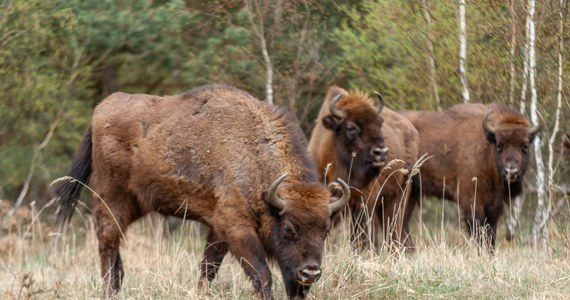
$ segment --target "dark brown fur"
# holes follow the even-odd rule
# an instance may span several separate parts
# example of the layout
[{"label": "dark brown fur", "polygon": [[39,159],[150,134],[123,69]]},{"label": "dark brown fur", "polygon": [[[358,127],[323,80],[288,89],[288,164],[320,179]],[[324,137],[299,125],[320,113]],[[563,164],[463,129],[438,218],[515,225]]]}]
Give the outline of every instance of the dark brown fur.
[{"label": "dark brown fur", "polygon": [[[210,85],[197,88],[183,95],[162,97],[139,94],[114,93],[98,105],[93,115],[90,128],[81,146],[80,153],[74,161],[70,176],[86,181],[90,174],[89,184],[105,201],[108,208],[97,198],[93,199],[102,270],[106,295],[118,291],[124,274],[119,249],[122,234],[130,224],[152,211],[199,221],[210,228],[201,268],[201,283],[214,278],[227,251],[237,258],[263,298],[272,298],[271,276],[265,257],[276,261],[281,270],[288,296],[304,298],[311,284],[299,284],[298,273],[308,269],[320,272],[324,242],[330,223],[330,202],[335,200],[314,173],[314,167],[306,152],[306,142],[295,119],[280,109],[274,109],[245,92],[229,86]],[[70,220],[80,189],[77,182],[67,181],[56,190],[60,202],[59,221]],[[273,181],[286,171],[289,175],[277,190],[278,196],[286,201],[282,211],[267,202],[267,190]],[[320,273],[312,278],[316,281]]]},{"label": "dark brown fur", "polygon": [[[321,107],[309,144],[309,153],[316,163],[319,175],[328,182],[334,178],[347,178],[349,183],[353,187],[349,204],[352,217],[352,240],[358,248],[367,248],[371,238],[374,249],[378,249],[378,234],[381,229],[387,241],[395,242],[405,245],[407,249],[413,249],[413,242],[409,235],[408,223],[414,207],[408,201],[410,189],[406,184],[408,176],[397,169],[410,169],[418,159],[419,134],[408,120],[386,107],[378,114],[371,99],[364,93],[357,91],[348,92],[338,87],[330,87],[327,96]],[[386,161],[401,160],[392,162],[389,168],[373,167],[367,159],[369,149],[376,146],[389,148]],[[337,107],[348,115],[342,120],[337,120],[337,125],[331,126],[332,118],[329,107],[332,98],[341,93],[345,94],[338,100]],[[362,129],[357,139],[349,140],[345,137],[347,122],[353,122]],[[369,237],[367,223],[373,224]],[[356,156],[352,157],[352,152],[356,152]],[[371,221],[367,216],[374,216]]]},{"label": "dark brown fur", "polygon": [[[503,213],[505,204],[522,192],[522,178],[527,168],[529,156],[527,151],[535,135],[529,135],[529,130],[532,126],[529,120],[515,109],[499,104],[486,105],[478,104],[458,104],[443,112],[415,111],[406,111],[400,112],[411,121],[420,133],[420,154],[426,153],[433,157],[427,160],[420,170],[421,192],[424,196],[432,196],[456,202],[459,206],[470,233],[475,235],[479,243],[487,243],[492,253],[495,245],[497,221]],[[520,172],[517,179],[509,184],[503,175],[506,166],[516,167]],[[487,133],[482,126],[483,117],[488,110],[494,110],[489,116],[489,124],[496,129],[496,134]],[[416,191],[414,198],[419,201],[419,191]]]}]

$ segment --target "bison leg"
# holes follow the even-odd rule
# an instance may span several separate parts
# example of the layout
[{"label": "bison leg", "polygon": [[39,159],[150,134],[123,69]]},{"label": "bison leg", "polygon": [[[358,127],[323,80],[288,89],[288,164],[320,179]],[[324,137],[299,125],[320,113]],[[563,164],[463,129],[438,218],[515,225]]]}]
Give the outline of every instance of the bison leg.
[{"label": "bison leg", "polygon": [[495,245],[496,237],[497,221],[488,219],[483,209],[479,209],[475,208],[474,212],[466,213],[465,214],[464,220],[467,225],[470,235],[474,237],[480,247],[484,247],[488,250],[489,254],[493,254]]},{"label": "bison leg", "polygon": [[410,235],[410,220],[414,211],[415,205],[416,202],[411,199],[404,193],[403,200],[399,201],[401,196],[397,196],[396,200],[389,202],[390,207],[384,210],[384,220],[390,220],[388,226],[383,227],[390,231],[389,237],[391,241],[398,243],[398,246],[403,246],[405,251],[414,251],[415,248],[414,243]]},{"label": "bison leg", "polygon": [[[124,275],[124,271],[121,257],[119,251],[120,241],[128,225],[140,217],[141,215],[135,214],[124,207],[113,209],[113,203],[124,204],[127,202],[115,202],[107,201],[108,208],[99,203],[95,209],[95,215],[97,230],[96,229],[101,266],[101,274],[103,281],[103,292],[107,297],[119,291],[121,286]],[[119,199],[115,197],[113,200]]]},{"label": "bison leg", "polygon": [[485,246],[488,251],[489,254],[493,255],[495,250],[496,238],[497,222],[498,221],[487,218],[484,220],[486,221],[481,229],[480,229],[482,234],[478,242],[481,246]]},{"label": "bison leg", "polygon": [[221,240],[217,234],[211,229],[209,235],[208,235],[203,257],[200,267],[201,267],[201,272],[199,284],[200,287],[204,287],[206,278],[207,280],[208,284],[214,279],[221,265],[223,258],[227,254],[228,250],[228,246],[226,242]]},{"label": "bison leg", "polygon": [[415,250],[415,246],[410,234],[409,225],[410,220],[413,212],[415,208],[415,204],[416,202],[412,200],[407,197],[406,196],[402,202],[403,207],[401,208],[403,211],[403,216],[401,227],[401,234],[398,240],[405,248],[406,252],[407,251],[413,252]]},{"label": "bison leg", "polygon": [[121,234],[120,230],[117,230],[106,224],[104,224],[110,222],[101,217],[97,218],[97,235],[99,243],[99,250],[101,265],[101,273],[104,283],[104,292],[107,296],[112,294],[118,292],[121,286],[124,272],[120,256],[119,249]]},{"label": "bison leg", "polygon": [[393,199],[385,199],[381,207],[381,213],[376,216],[381,219],[378,221],[381,222],[383,230],[383,234],[386,242],[388,242],[390,247],[397,246],[402,246],[404,242],[403,224],[405,212],[404,211],[404,207],[400,207],[400,201],[397,199],[391,198]]},{"label": "bison leg", "polygon": [[232,254],[237,259],[247,275],[250,277],[256,290],[261,293],[263,299],[273,299],[271,288],[272,282],[270,271],[265,259],[266,254],[261,242],[256,233],[248,227],[240,227],[234,226],[226,235],[228,240],[229,250]]},{"label": "bison leg", "polygon": [[357,250],[364,251],[369,250],[378,251],[378,230],[380,229],[380,225],[374,216],[373,206],[368,207],[362,203],[363,204],[351,205],[351,243]]}]

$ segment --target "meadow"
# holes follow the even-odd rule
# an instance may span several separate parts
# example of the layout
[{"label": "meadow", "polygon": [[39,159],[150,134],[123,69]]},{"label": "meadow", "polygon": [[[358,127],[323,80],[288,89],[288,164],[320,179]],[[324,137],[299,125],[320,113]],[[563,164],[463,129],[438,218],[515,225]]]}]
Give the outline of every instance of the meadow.
[{"label": "meadow", "polygon": [[[570,224],[568,216],[553,219],[549,225],[549,241],[547,245],[536,246],[528,241],[528,230],[522,227],[514,241],[506,241],[502,222],[498,235],[498,248],[494,257],[481,250],[468,237],[458,219],[455,204],[434,200],[423,200],[421,209],[416,211],[411,226],[417,249],[412,255],[383,250],[377,255],[370,253],[357,253],[348,245],[349,229],[346,221],[333,229],[327,241],[323,265],[323,276],[311,289],[308,299],[563,299],[570,296]],[[89,213],[76,213],[72,224],[62,231],[51,222],[39,221],[52,219],[53,208],[21,207],[12,216],[6,217],[10,206],[6,200],[0,204],[0,211],[3,222],[0,234],[0,299],[81,299],[100,298],[99,260],[93,222]],[[126,273],[121,291],[115,299],[245,299],[256,298],[252,285],[234,258],[228,255],[209,290],[198,290],[199,264],[204,245],[204,229],[196,222],[184,222],[172,231],[165,230],[164,218],[148,217],[129,227],[121,251]],[[279,269],[272,266],[274,295],[276,299],[286,299]]]},{"label": "meadow", "polygon": [[[270,103],[285,106],[294,112],[307,138],[329,85],[383,94],[388,108],[438,110],[467,100],[464,92],[469,91],[469,102],[508,103],[530,114],[534,105],[546,120],[541,152],[534,150],[526,181],[535,185],[537,173],[555,185],[567,186],[570,168],[547,163],[545,172],[537,171],[536,161],[558,161],[559,137],[570,132],[570,85],[568,1],[468,1],[464,19],[467,47],[464,60],[461,54],[459,11],[462,1],[396,1],[392,0],[308,1],[257,0],[241,1],[117,0],[113,1],[59,0],[1,0],[0,4],[0,299],[100,299],[100,266],[93,220],[85,203],[65,230],[54,225],[55,205],[47,207],[49,182],[65,174],[98,102],[116,91],[172,96],[206,83],[228,83]],[[570,299],[570,208],[568,196],[552,196],[538,212],[564,202],[561,212],[548,219],[546,243],[531,241],[531,230],[537,199],[532,192],[527,195],[520,228],[512,241],[505,240],[505,214],[499,224],[497,251],[493,257],[482,251],[466,235],[455,204],[426,198],[410,223],[417,251],[410,255],[381,250],[378,254],[354,252],[349,243],[349,226],[345,221],[332,230],[326,244],[322,278],[311,288],[308,299]],[[118,299],[255,299],[254,288],[234,258],[227,256],[209,291],[198,290],[199,263],[205,243],[203,230],[197,223],[187,222],[172,231],[165,231],[161,219],[147,217],[128,228],[121,250],[126,275]],[[274,297],[286,298],[278,268],[272,267]],[[466,62],[466,70],[461,71],[461,61]]]}]

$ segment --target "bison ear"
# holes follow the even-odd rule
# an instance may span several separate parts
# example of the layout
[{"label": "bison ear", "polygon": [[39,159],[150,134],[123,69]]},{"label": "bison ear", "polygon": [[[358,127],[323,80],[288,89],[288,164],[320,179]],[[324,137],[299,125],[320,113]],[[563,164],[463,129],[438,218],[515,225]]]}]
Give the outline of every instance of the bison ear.
[{"label": "bison ear", "polygon": [[329,115],[327,116],[325,116],[322,120],[324,127],[334,132],[336,132],[338,128],[338,122],[333,116]]},{"label": "bison ear", "polygon": [[262,192],[262,200],[267,204],[271,211],[276,212],[274,213],[279,214],[280,211],[271,204],[272,203],[268,201],[268,192]]},{"label": "bison ear", "polygon": [[485,135],[488,142],[492,144],[496,144],[496,138],[495,134],[487,131],[485,131]]},{"label": "bison ear", "polygon": [[266,204],[269,209],[269,210],[274,216],[278,216],[281,215],[282,211],[283,210],[277,207],[270,201],[269,200],[269,193],[267,192],[262,192],[262,199]]},{"label": "bison ear", "polygon": [[535,134],[530,134],[529,137],[529,144],[532,144],[533,143],[535,138],[537,134],[538,133],[533,133]]}]

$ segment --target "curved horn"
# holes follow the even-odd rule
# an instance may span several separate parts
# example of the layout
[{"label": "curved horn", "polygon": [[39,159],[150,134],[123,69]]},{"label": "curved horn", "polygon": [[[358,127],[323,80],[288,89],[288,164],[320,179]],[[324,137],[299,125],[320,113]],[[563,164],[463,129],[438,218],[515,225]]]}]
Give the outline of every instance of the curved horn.
[{"label": "curved horn", "polygon": [[334,202],[329,204],[330,210],[331,210],[331,214],[338,211],[342,210],[348,202],[350,198],[351,192],[350,194],[350,189],[346,182],[339,178],[338,180],[340,184],[343,191],[343,196],[339,199]]},{"label": "curved horn", "polygon": [[488,119],[489,115],[494,111],[492,110],[488,110],[490,111],[486,112],[483,118],[482,122],[482,126],[485,131],[492,134],[495,134],[495,129],[491,128],[488,124]]},{"label": "curved horn", "polygon": [[288,175],[288,173],[284,173],[271,184],[269,188],[268,193],[267,201],[273,206],[279,210],[283,210],[285,207],[285,201],[278,197],[276,193],[278,187],[281,183]]},{"label": "curved horn", "polygon": [[345,117],[345,113],[340,110],[336,107],[336,105],[338,101],[343,95],[341,92],[334,97],[333,98],[331,102],[329,107],[331,114],[335,117],[339,119],[341,119]]},{"label": "curved horn", "polygon": [[533,135],[537,133],[542,130],[545,124],[545,122],[543,117],[536,109],[537,114],[539,118],[539,124],[532,127],[529,131],[529,135]]},{"label": "curved horn", "polygon": [[382,95],[379,92],[375,91],[374,94],[378,97],[378,101],[376,107],[377,112],[380,114],[384,106],[384,99]]}]

